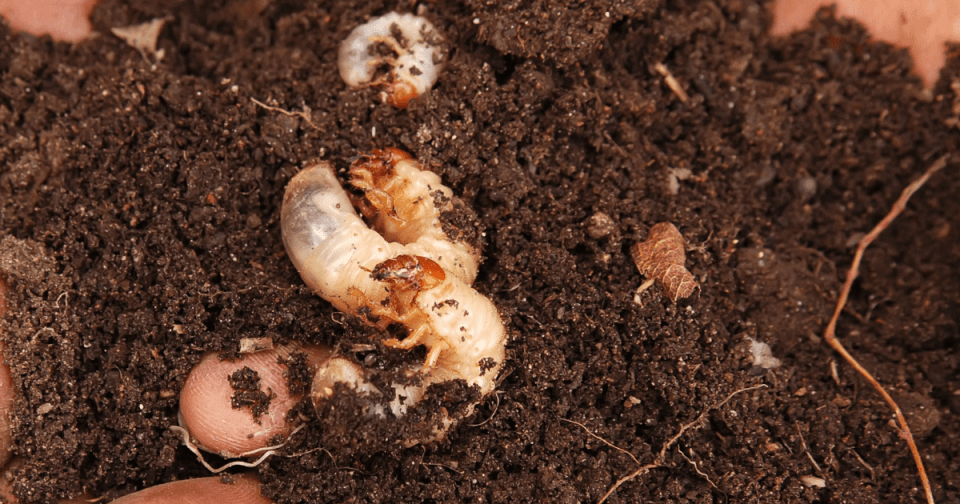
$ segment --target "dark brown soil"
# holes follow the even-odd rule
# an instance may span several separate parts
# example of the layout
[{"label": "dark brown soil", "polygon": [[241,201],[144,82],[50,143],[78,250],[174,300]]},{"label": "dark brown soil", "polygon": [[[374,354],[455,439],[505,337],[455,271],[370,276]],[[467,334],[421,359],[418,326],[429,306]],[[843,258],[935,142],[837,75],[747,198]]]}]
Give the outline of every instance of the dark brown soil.
[{"label": "dark brown soil", "polygon": [[[17,453],[27,461],[15,475],[17,493],[24,502],[47,502],[82,492],[110,498],[156,484],[206,474],[169,426],[177,423],[177,392],[204,350],[237,352],[241,337],[328,343],[385,371],[406,355],[380,346],[364,356],[343,343],[380,341],[358,320],[345,320],[304,286],[283,250],[278,219],[283,190],[290,177],[309,162],[325,158],[344,168],[359,154],[383,146],[403,147],[435,171],[475,210],[486,229],[483,266],[475,286],[499,306],[509,332],[508,358],[498,390],[440,446],[401,448],[374,425],[334,424],[303,403],[295,420],[307,423],[283,452],[258,468],[265,494],[278,502],[595,503],[619,479],[652,460],[679,428],[709,410],[700,428],[687,431],[667,452],[664,465],[621,486],[607,502],[921,502],[917,471],[884,403],[820,338],[858,238],[882,218],[905,185],[945,152],[955,156],[868,252],[838,335],[900,400],[913,426],[939,503],[960,502],[960,199],[958,134],[947,125],[960,111],[950,76],[925,97],[904,51],[869,42],[863,28],[822,15],[810,29],[788,39],[770,39],[765,5],[753,0],[658,2],[530,0],[404,3],[400,9],[421,8],[451,42],[452,56],[433,92],[404,111],[379,103],[376,90],[347,90],[336,70],[337,45],[359,22],[397,6],[382,2],[148,2],[106,0],[92,16],[101,36],[73,47],[0,29],[0,203],[0,272],[14,288],[3,339],[22,398],[14,423]],[[687,240],[688,266],[703,286],[697,299],[677,307],[655,286],[633,302],[642,279],[628,251],[660,221],[674,222]],[[171,15],[158,40],[164,59],[155,65],[108,30]],[[781,366],[766,370],[752,364],[751,340],[769,343]],[[453,385],[424,401],[425,411],[471,396]],[[691,96],[684,104],[654,68],[664,64]],[[717,408],[710,409],[737,390],[761,384]],[[825,488],[805,485],[804,476],[824,478]],[[258,107],[252,99],[295,113]]]}]

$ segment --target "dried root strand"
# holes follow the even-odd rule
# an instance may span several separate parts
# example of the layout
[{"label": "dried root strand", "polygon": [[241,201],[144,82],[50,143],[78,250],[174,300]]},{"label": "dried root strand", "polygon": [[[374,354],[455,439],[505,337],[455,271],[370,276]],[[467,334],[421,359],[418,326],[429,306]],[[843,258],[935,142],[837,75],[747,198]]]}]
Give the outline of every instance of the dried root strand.
[{"label": "dried root strand", "polygon": [[635,245],[632,251],[633,259],[642,275],[660,282],[669,298],[675,303],[680,299],[689,297],[699,286],[694,277],[685,267],[685,253],[683,237],[674,225],[668,222],[662,222],[651,227],[647,240]]},{"label": "dried root strand", "polygon": [[[622,477],[615,482],[600,499],[596,504],[602,504],[624,484],[633,480],[649,472],[653,469],[666,466],[667,460],[667,453],[688,431],[700,429],[706,425],[705,419],[710,412],[721,408],[739,394],[768,387],[764,384],[757,385],[737,390],[730,394],[722,401],[702,411],[700,415],[694,420],[681,426],[677,432],[662,446],[659,453],[652,462],[641,466],[629,474]],[[639,459],[627,450],[614,444],[591,431],[582,423],[560,418],[561,420],[578,426],[592,437],[617,450],[629,456],[636,464],[640,465]],[[697,472],[716,488],[707,476],[693,464]],[[689,461],[681,450],[680,454]]]},{"label": "dried root strand", "polygon": [[920,177],[905,188],[886,216],[866,235],[860,240],[833,314],[824,333],[824,340],[836,351],[862,376],[867,380],[893,410],[901,429],[901,436],[908,445],[917,468],[928,504],[935,504],[930,483],[923,464],[922,458],[911,431],[901,410],[896,402],[876,379],[842,344],[836,336],[836,328],[840,315],[846,305],[853,283],[859,274],[859,267],[866,249],[900,214],[913,194],[923,186],[932,175],[946,166],[950,156],[946,154],[936,160]]}]

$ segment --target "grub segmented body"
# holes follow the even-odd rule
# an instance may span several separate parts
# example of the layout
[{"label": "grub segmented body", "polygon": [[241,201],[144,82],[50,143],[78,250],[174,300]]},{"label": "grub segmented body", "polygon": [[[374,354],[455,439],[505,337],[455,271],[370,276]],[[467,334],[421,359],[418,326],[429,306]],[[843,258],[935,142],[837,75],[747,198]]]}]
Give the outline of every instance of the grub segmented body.
[{"label": "grub segmented body", "polygon": [[[353,185],[365,193],[357,202],[372,228],[361,218],[327,162],[303,170],[289,183],[284,199],[281,222],[285,247],[305,283],[339,310],[363,317],[381,329],[392,323],[402,324],[409,332],[403,340],[387,339],[385,345],[406,350],[423,344],[428,350],[426,361],[420,370],[421,382],[418,386],[396,386],[398,395],[389,408],[399,417],[420,399],[430,384],[462,379],[485,395],[493,390],[505,356],[505,328],[494,304],[471,287],[479,265],[479,252],[474,246],[458,238],[451,238],[440,222],[440,213],[452,208],[453,194],[434,173],[424,170],[404,151],[391,149],[375,152],[354,162],[350,170]],[[377,396],[381,392],[370,384],[360,366],[347,358],[335,357],[319,369],[312,386],[315,403],[331,396],[337,383],[345,383],[362,395]],[[433,439],[441,437],[452,422],[447,422]],[[373,414],[385,414],[382,405],[370,409]]]}]

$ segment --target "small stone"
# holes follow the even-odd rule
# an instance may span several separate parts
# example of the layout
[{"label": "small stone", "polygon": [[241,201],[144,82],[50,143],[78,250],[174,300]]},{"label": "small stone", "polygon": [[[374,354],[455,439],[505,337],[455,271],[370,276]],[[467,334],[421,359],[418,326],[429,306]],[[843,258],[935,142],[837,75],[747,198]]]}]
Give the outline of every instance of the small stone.
[{"label": "small stone", "polygon": [[589,236],[596,240],[609,236],[617,232],[618,230],[616,223],[608,214],[601,212],[597,212],[588,219],[586,223],[587,227],[586,231]]}]

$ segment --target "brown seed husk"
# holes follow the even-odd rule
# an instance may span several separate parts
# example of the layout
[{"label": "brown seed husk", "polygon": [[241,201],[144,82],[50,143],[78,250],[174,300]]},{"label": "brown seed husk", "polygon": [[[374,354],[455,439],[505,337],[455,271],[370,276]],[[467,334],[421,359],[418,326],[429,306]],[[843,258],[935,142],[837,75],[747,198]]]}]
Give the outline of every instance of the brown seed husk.
[{"label": "brown seed husk", "polygon": [[668,297],[675,303],[680,299],[689,297],[699,286],[694,277],[684,266],[685,260],[684,241],[682,236],[673,224],[666,222],[657,224],[652,227],[646,240],[633,246],[632,255],[635,263],[640,271],[644,276],[656,279],[663,287]]}]

